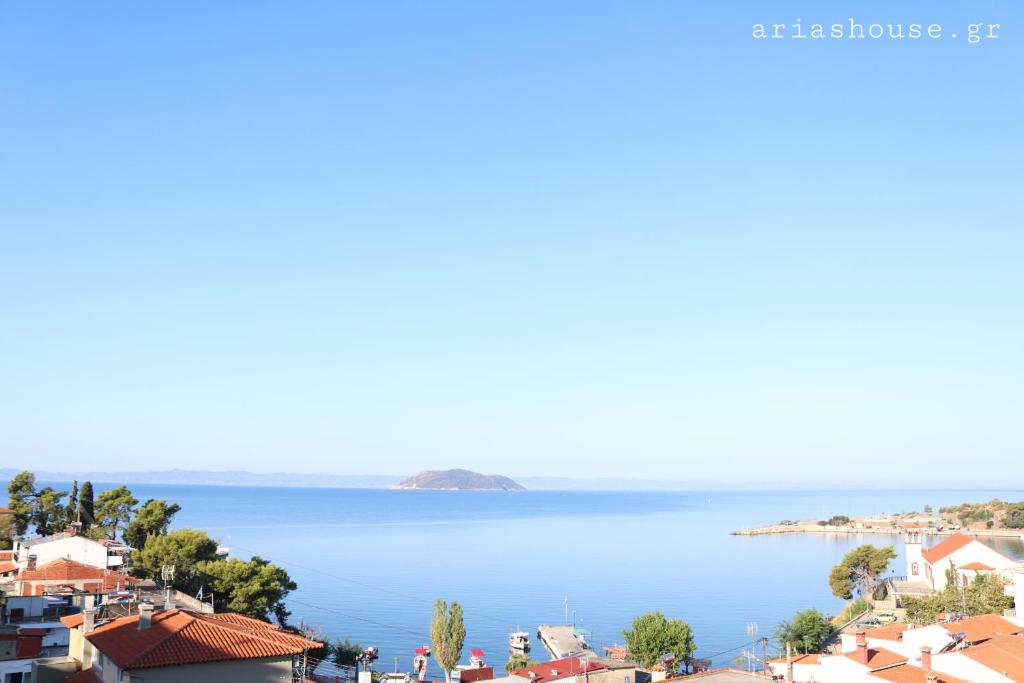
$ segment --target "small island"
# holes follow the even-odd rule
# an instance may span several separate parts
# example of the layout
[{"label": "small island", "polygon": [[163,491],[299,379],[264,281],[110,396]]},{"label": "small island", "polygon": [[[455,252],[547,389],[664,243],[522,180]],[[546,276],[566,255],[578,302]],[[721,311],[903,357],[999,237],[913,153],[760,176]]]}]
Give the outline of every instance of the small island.
[{"label": "small island", "polygon": [[506,491],[525,490],[525,487],[508,477],[497,475],[486,475],[463,469],[453,469],[441,471],[426,471],[420,472],[398,483],[394,488],[401,489],[458,490],[501,490]]}]

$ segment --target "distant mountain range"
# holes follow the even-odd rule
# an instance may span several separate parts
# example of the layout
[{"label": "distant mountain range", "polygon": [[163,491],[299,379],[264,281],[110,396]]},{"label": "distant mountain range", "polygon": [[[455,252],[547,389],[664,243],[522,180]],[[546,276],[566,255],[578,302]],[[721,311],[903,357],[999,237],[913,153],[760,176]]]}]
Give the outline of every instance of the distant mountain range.
[{"label": "distant mountain range", "polygon": [[[127,471],[111,472],[93,471],[59,472],[36,469],[27,464],[24,468],[0,468],[0,480],[7,481],[23,469],[32,469],[40,482],[52,482],[91,481],[95,483],[130,484],[293,487],[302,488],[396,488],[404,482],[402,475],[380,475],[376,474],[354,475],[279,473],[256,473],[240,470],[218,471],[177,469],[157,471]],[[533,490],[658,491],[686,490],[691,491],[774,489],[816,489],[825,490],[856,489],[856,485],[817,484],[777,482],[736,482],[722,483],[653,479],[597,477],[534,477],[517,477],[512,483]]]},{"label": "distant mountain range", "polygon": [[[136,472],[100,472],[90,471],[68,472],[56,472],[40,470],[29,467],[40,481],[56,481],[87,480],[98,483],[135,484],[169,484],[192,485],[295,487],[326,488],[386,488],[395,485],[402,478],[397,475],[346,475],[279,473],[255,473],[244,471],[214,471],[177,469],[160,471]],[[21,470],[13,468],[1,468],[0,479],[8,480]]]},{"label": "distant mountain range", "polygon": [[398,483],[394,488],[403,489],[465,490],[525,490],[524,486],[507,477],[499,475],[486,475],[463,469],[453,469],[442,471],[424,471],[416,474]]}]

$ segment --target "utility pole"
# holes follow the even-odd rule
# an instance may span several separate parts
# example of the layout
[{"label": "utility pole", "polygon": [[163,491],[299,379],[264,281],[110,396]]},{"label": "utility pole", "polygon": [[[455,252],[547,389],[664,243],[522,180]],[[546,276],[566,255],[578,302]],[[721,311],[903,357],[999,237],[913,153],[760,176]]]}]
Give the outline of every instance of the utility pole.
[{"label": "utility pole", "polygon": [[565,594],[564,599],[564,623],[568,625],[569,624],[568,609],[568,603],[567,594]]},{"label": "utility pole", "polygon": [[758,625],[752,621],[747,624],[747,633],[751,640],[750,663],[750,672],[752,676],[756,671],[756,638],[758,631]]}]

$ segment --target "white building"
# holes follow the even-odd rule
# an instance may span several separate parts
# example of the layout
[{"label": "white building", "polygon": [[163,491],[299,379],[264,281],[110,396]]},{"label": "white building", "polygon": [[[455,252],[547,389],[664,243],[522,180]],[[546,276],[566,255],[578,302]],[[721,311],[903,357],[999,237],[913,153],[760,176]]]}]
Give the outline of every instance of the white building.
[{"label": "white building", "polygon": [[27,569],[31,563],[40,566],[58,559],[67,559],[83,564],[103,569],[118,569],[126,564],[126,559],[130,554],[130,548],[123,543],[106,540],[98,541],[65,532],[48,536],[23,540],[14,542],[14,562],[19,570]]},{"label": "white building", "polygon": [[923,549],[921,528],[908,526],[904,531],[904,551],[907,567],[907,580],[914,583],[923,583],[936,592],[946,589],[947,580],[946,572],[952,565],[960,575],[965,587],[979,573],[996,572],[1012,580],[1014,571],[1020,568],[1020,564],[972,537],[959,533],[953,534],[931,548]]}]

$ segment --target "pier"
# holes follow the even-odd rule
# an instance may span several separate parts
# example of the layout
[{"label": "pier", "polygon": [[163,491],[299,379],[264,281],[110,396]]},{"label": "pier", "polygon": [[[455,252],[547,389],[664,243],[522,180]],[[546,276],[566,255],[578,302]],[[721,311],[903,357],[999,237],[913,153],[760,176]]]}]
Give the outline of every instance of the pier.
[{"label": "pier", "polygon": [[565,625],[540,625],[537,631],[538,638],[553,660],[558,660],[569,657],[596,656],[582,636],[577,633],[573,626]]}]

